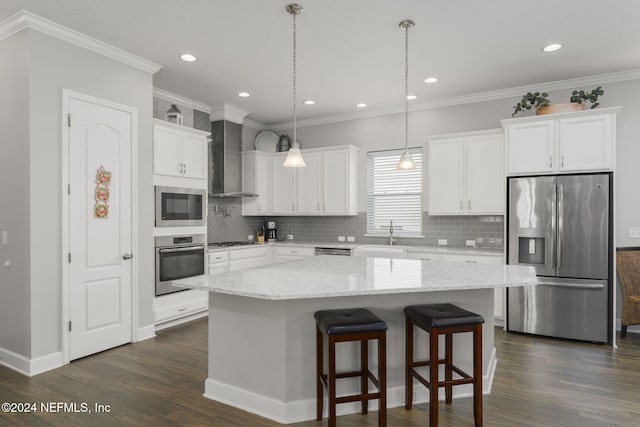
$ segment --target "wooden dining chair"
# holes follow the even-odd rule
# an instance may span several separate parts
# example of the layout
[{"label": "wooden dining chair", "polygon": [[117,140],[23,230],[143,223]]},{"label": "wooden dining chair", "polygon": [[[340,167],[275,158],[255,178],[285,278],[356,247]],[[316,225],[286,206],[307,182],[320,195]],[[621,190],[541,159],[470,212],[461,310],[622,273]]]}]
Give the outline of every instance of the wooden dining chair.
[{"label": "wooden dining chair", "polygon": [[626,335],[627,326],[631,325],[640,324],[640,250],[618,250],[616,254],[616,264],[621,286],[623,298],[623,306],[621,322],[622,326],[620,336],[623,339]]}]

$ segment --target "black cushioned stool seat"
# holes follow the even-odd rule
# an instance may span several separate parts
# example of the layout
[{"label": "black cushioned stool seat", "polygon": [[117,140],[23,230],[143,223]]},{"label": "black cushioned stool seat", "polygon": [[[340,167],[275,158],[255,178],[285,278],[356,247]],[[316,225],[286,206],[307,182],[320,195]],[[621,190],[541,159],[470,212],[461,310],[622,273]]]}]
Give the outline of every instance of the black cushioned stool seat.
[{"label": "black cushioned stool seat", "polygon": [[[322,310],[314,314],[316,321],[317,399],[317,421],[322,419],[324,387],[326,387],[328,398],[329,426],[336,427],[336,405],[340,403],[360,401],[363,415],[368,412],[368,400],[379,399],[379,411],[378,424],[382,427],[386,426],[386,336],[387,324],[381,319],[365,308],[352,308],[350,309]],[[336,366],[335,347],[338,342],[357,342],[361,343],[360,358],[360,370],[351,372],[336,373]],[[360,393],[355,395],[336,397],[336,378],[360,377]],[[378,378],[374,376],[368,368],[368,340],[378,340]],[[328,343],[328,373],[324,374],[324,339],[326,335]],[[368,387],[369,379],[378,388],[378,392],[369,394]]]},{"label": "black cushioned stool seat", "polygon": [[[406,358],[405,409],[411,409],[413,397],[413,378],[417,380],[429,389],[430,427],[436,427],[438,422],[438,387],[445,387],[445,399],[447,404],[452,403],[452,389],[453,385],[473,384],[474,408],[474,418],[475,426],[482,426],[482,326],[484,319],[479,315],[454,305],[445,303],[439,304],[414,305],[405,307],[404,311],[406,318]],[[453,364],[453,333],[473,332],[473,375],[468,374]],[[414,325],[429,333],[429,361],[414,361],[413,329]],[[445,359],[439,359],[438,344],[438,338],[441,334],[445,336]],[[418,372],[416,368],[429,366],[429,381]],[[445,381],[440,381],[438,377],[438,367],[442,363],[445,367]],[[461,378],[453,379],[453,372],[457,373]]]}]

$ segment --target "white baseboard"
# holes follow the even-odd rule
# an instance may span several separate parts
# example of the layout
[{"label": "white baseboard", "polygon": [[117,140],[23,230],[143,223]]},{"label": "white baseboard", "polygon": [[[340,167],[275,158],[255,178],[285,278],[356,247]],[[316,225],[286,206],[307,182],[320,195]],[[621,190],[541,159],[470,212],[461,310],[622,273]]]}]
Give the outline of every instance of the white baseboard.
[{"label": "white baseboard", "polygon": [[160,330],[164,329],[194,320],[204,317],[208,316],[208,310],[206,309],[198,313],[196,313],[183,317],[165,322],[156,324],[154,327],[156,332]]},{"label": "white baseboard", "polygon": [[47,355],[32,359],[26,357],[2,348],[0,348],[0,364],[9,368],[26,376],[33,376],[59,367],[64,365],[61,352],[52,353]]},{"label": "white baseboard", "polygon": [[155,337],[155,332],[156,328],[155,325],[149,325],[147,326],[141,327],[137,329],[136,338],[134,342],[138,342],[146,340]]},{"label": "white baseboard", "polygon": [[0,365],[6,366],[8,368],[27,376],[29,376],[30,367],[29,366],[29,360],[28,358],[0,347]]},{"label": "white baseboard", "polygon": [[53,353],[30,360],[30,377],[56,368],[60,367],[64,365],[63,359],[62,352]]},{"label": "white baseboard", "polygon": [[[288,424],[310,420],[314,420],[316,415],[316,399],[308,399],[284,402],[208,378],[205,382],[205,390],[204,397],[238,408],[283,424]],[[405,394],[404,386],[396,386],[387,389],[387,408],[404,406]],[[496,351],[494,347],[488,366],[488,372],[483,377],[483,394],[490,394],[497,364]],[[360,402],[343,403],[337,406],[337,415],[351,414],[360,412]],[[417,383],[414,387],[414,404],[429,402],[427,388]],[[453,398],[460,398],[471,397],[473,393],[472,384],[466,384],[453,388]],[[378,407],[378,400],[371,400],[369,408],[374,412]],[[444,400],[445,396],[443,392],[439,394],[439,400]],[[324,408],[326,417],[327,404],[325,396]]]}]

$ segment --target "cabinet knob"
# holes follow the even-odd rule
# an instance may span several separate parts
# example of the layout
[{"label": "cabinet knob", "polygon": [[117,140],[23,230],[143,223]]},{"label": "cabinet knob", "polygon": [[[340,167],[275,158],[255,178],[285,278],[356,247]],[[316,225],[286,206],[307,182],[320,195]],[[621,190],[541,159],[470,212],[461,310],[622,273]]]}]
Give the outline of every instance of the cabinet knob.
[{"label": "cabinet knob", "polygon": [[133,256],[133,255],[129,253],[125,253],[122,255],[122,259],[125,260],[130,260]]}]

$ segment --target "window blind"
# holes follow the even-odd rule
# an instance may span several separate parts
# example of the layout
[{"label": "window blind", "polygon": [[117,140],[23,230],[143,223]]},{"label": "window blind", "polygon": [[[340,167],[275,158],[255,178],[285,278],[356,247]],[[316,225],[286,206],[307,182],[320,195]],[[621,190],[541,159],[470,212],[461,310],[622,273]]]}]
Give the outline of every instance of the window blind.
[{"label": "window blind", "polygon": [[388,234],[390,221],[393,220],[394,235],[422,234],[422,148],[412,148],[408,150],[412,156],[417,169],[398,171],[396,167],[404,149],[372,152],[368,152],[368,194],[367,217],[367,232],[373,234]]}]

